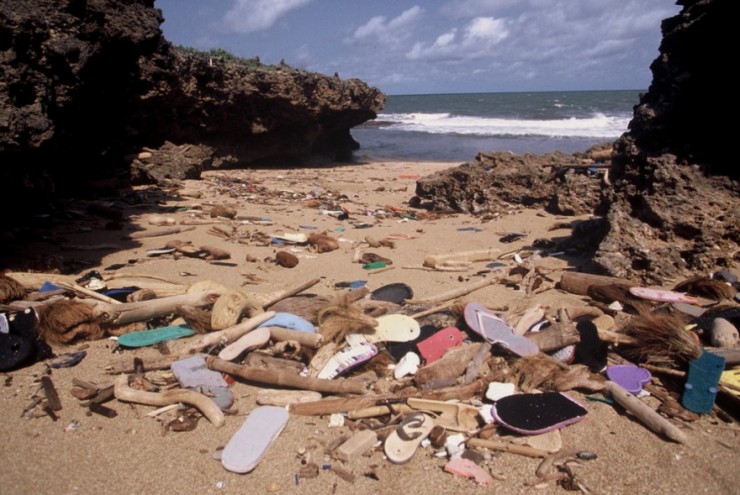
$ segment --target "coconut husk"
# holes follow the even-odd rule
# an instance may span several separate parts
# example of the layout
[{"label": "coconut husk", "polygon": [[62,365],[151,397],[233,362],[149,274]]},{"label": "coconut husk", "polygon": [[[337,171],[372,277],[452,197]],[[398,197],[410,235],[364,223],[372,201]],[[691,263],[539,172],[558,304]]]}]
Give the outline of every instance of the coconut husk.
[{"label": "coconut husk", "polygon": [[321,253],[333,251],[339,249],[339,244],[338,240],[328,235],[324,232],[325,233],[314,233],[309,235],[307,240],[308,244],[314,248],[316,252]]},{"label": "coconut husk", "polygon": [[155,299],[158,297],[156,292],[151,289],[140,289],[128,295],[127,300],[129,302],[137,302],[151,300]]},{"label": "coconut husk", "polygon": [[319,311],[330,303],[331,299],[327,297],[314,294],[303,294],[286,298],[277,302],[270,306],[270,309],[277,312],[286,312],[294,314],[314,323],[316,323],[316,317]]},{"label": "coconut husk", "polygon": [[78,339],[95,340],[104,337],[104,332],[99,323],[94,317],[92,308],[85,303],[67,300],[61,300],[38,308],[39,320],[39,333],[47,343],[68,344]]},{"label": "coconut husk", "polygon": [[234,290],[222,295],[216,300],[213,306],[211,317],[211,327],[215,330],[222,330],[238,323],[243,314],[251,317],[264,311],[261,305],[252,297],[240,290]]},{"label": "coconut husk", "polygon": [[719,301],[720,300],[731,300],[735,297],[737,290],[723,281],[713,279],[706,277],[699,276],[690,278],[678,283],[673,289],[674,291],[687,293],[691,295]]},{"label": "coconut husk", "polygon": [[209,213],[211,218],[222,217],[232,219],[236,217],[237,211],[233,208],[226,206],[220,205],[216,205],[211,208]]},{"label": "coconut husk", "polygon": [[292,268],[298,265],[299,261],[298,257],[293,254],[286,251],[278,251],[275,256],[275,260],[278,265],[288,268]]},{"label": "coconut husk", "polygon": [[192,293],[208,291],[212,292],[216,292],[221,295],[228,293],[230,289],[221,284],[218,283],[211,280],[201,280],[190,285],[187,290],[187,293]]},{"label": "coconut husk", "polygon": [[211,333],[209,332],[215,331],[211,325],[211,311],[201,307],[187,306],[178,306],[176,309],[176,314],[184,320],[188,326],[200,334]]},{"label": "coconut husk", "polygon": [[633,361],[672,368],[678,368],[685,367],[688,362],[701,356],[702,348],[695,334],[686,329],[684,320],[679,316],[666,312],[643,312],[633,318],[624,326],[623,333],[638,340],[639,344],[635,346],[624,345],[620,347],[622,354]]},{"label": "coconut husk", "polygon": [[558,391],[562,392],[577,389],[598,390],[600,378],[590,372],[586,365],[578,365],[564,366],[544,354],[519,358],[512,367],[511,381],[518,385],[521,391],[527,393],[537,391]]},{"label": "coconut husk", "polygon": [[315,319],[318,323],[320,330],[325,342],[338,342],[344,339],[347,334],[356,333],[370,333],[377,325],[377,320],[365,314],[358,304],[353,303],[353,294],[349,293],[340,296],[331,303],[320,310],[317,314]]},{"label": "coconut husk", "polygon": [[200,247],[200,250],[206,253],[205,259],[209,260],[222,260],[231,258],[230,252],[220,248],[212,246],[205,245]]},{"label": "coconut husk", "polygon": [[0,303],[6,303],[12,301],[23,299],[26,293],[25,287],[20,282],[10,277],[4,275],[0,275]]}]

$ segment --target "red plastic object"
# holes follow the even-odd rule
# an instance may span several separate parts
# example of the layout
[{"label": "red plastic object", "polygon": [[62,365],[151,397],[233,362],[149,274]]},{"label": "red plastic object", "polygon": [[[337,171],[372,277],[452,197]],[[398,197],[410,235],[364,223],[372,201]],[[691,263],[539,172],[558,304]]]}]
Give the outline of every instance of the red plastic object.
[{"label": "red plastic object", "polygon": [[466,335],[455,327],[445,327],[426,339],[417,343],[417,348],[427,365],[441,358],[447,350],[447,349],[461,345]]}]

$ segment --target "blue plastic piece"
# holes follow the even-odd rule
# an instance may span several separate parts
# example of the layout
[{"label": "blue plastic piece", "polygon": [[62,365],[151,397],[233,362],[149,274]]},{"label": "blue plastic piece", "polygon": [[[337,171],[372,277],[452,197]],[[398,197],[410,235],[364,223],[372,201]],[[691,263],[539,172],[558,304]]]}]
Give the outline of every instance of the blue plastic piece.
[{"label": "blue plastic piece", "polygon": [[278,312],[271,318],[258,326],[261,327],[275,326],[297,331],[314,333],[317,331],[315,326],[310,322],[296,315],[285,312]]},{"label": "blue plastic piece", "polygon": [[697,359],[690,361],[684,392],[682,398],[682,405],[689,410],[701,414],[708,413],[712,411],[718,389],[718,384],[725,367],[725,358],[714,354],[705,350],[702,355]]}]

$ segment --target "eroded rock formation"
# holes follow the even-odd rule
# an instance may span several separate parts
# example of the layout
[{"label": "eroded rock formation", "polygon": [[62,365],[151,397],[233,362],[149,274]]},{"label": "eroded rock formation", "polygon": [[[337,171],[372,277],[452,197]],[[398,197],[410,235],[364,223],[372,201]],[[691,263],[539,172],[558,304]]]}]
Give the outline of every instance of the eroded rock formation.
[{"label": "eroded rock formation", "polygon": [[731,2],[724,0],[678,1],[684,7],[678,15],[663,22],[660,54],[651,66],[653,80],[648,92],[641,97],[628,131],[615,143],[615,154],[610,174],[614,187],[605,191],[610,207],[607,217],[608,230],[593,259],[600,269],[614,276],[639,278],[655,283],[694,273],[705,273],[728,266],[737,259],[740,240],[740,172],[727,150],[730,128],[720,114],[720,110],[735,92],[723,66],[711,54],[719,54],[731,44]]},{"label": "eroded rock formation", "polygon": [[592,167],[595,161],[592,157],[597,155],[601,159],[610,157],[610,153],[603,153],[604,147],[609,144],[597,146],[585,153],[567,154],[560,152],[554,152],[543,155],[527,154],[520,155],[507,152],[479,153],[475,160],[457,167],[441,171],[417,181],[416,195],[411,201],[412,205],[439,211],[464,212],[487,216],[496,216],[511,210],[513,206],[544,208],[551,213],[565,215],[578,215],[601,211],[601,191],[602,174]]},{"label": "eroded rock formation", "polygon": [[285,65],[267,66],[253,60],[211,56],[173,47],[161,34],[162,15],[151,0],[25,0],[21,2],[0,1],[0,138],[0,177],[6,186],[13,184],[23,188],[23,197],[38,200],[62,191],[84,192],[86,179],[113,176],[128,180],[128,168],[134,159],[136,180],[155,180],[172,174],[140,153],[144,148],[157,149],[169,141],[167,149],[186,144],[197,146],[200,163],[185,174],[198,173],[198,167],[237,166],[291,159],[293,164],[317,154],[344,158],[358,146],[349,133],[350,128],[374,117],[385,103],[385,95],[359,80],[348,80],[297,70]]}]

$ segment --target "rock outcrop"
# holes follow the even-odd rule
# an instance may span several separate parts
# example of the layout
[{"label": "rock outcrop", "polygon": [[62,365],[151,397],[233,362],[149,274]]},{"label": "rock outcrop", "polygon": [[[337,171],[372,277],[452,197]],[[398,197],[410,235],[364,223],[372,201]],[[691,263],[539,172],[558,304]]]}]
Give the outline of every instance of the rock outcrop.
[{"label": "rock outcrop", "polygon": [[506,152],[479,153],[475,160],[450,169],[440,171],[417,181],[416,194],[410,201],[410,205],[438,211],[463,212],[489,217],[494,217],[505,213],[516,207],[529,207],[542,208],[554,214],[567,215],[581,215],[603,210],[600,193],[603,174],[593,167],[596,155],[601,160],[610,158],[611,152],[603,153],[605,145],[598,145],[584,153],[569,154],[555,152],[539,155],[526,153],[522,155]]},{"label": "rock outcrop", "polygon": [[199,148],[196,154],[201,162],[182,174],[197,174],[199,167],[240,166],[290,159],[292,164],[319,154],[345,159],[358,145],[350,135],[349,129],[375,117],[386,101],[383,93],[358,80],[347,80],[294,69],[286,65],[267,66],[254,59],[246,60],[174,48],[161,34],[162,13],[151,0],[27,0],[20,2],[0,2],[0,128],[0,176],[5,186],[21,192],[30,203],[62,192],[80,193],[89,178],[120,177],[125,183],[133,160],[135,180],[149,181],[172,175],[172,171],[159,171],[156,159],[148,162],[141,150],[190,144]]},{"label": "rock outcrop", "polygon": [[734,92],[724,66],[711,54],[720,54],[731,45],[731,2],[724,0],[678,1],[684,7],[678,15],[663,22],[660,54],[651,66],[654,81],[635,109],[629,130],[615,144],[615,154],[610,174],[614,188],[605,191],[610,208],[607,217],[607,233],[594,257],[598,269],[614,276],[637,278],[652,283],[661,283],[670,279],[727,267],[737,258],[740,241],[740,172],[727,150],[730,127],[720,113]]}]

